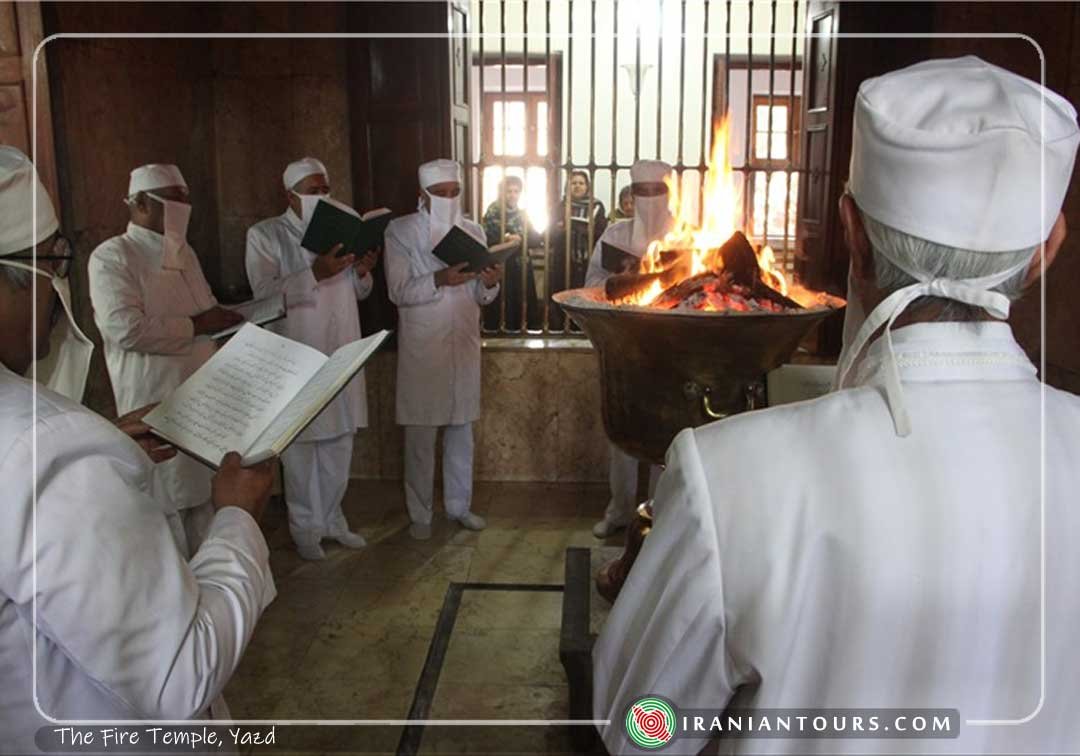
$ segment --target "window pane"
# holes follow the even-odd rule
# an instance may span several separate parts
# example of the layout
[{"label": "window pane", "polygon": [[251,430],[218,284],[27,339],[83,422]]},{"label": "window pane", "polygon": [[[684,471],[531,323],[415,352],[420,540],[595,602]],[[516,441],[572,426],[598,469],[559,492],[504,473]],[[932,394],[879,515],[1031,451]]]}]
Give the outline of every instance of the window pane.
[{"label": "window pane", "polygon": [[[771,140],[769,139],[770,124],[768,119],[770,108],[766,105],[756,105],[755,112],[754,158],[758,160],[788,160],[788,137],[787,133],[788,123],[788,105],[776,105],[772,106]],[[768,146],[771,141],[771,152]]]},{"label": "window pane", "polygon": [[495,155],[501,155],[520,156],[525,154],[527,125],[526,120],[526,107],[524,102],[518,101],[495,101],[493,105],[493,151]]},{"label": "window pane", "polygon": [[537,119],[536,130],[537,138],[536,153],[541,156],[546,156],[548,152],[548,113],[547,102],[542,100],[537,103],[536,115]]},{"label": "window pane", "polygon": [[772,136],[772,149],[770,159],[777,160],[787,160],[787,134],[782,132],[778,133],[774,132]]},{"label": "window pane", "polygon": [[772,124],[774,132],[786,132],[788,127],[787,124],[788,106],[784,105],[777,105],[773,107],[773,120]]},{"label": "window pane", "polygon": [[768,134],[765,132],[757,132],[755,135],[755,140],[754,155],[756,159],[761,160],[768,159]]},{"label": "window pane", "polygon": [[768,128],[768,105],[755,105],[755,130],[759,132],[765,132]]},{"label": "window pane", "polygon": [[498,166],[490,166],[485,168],[483,172],[482,189],[482,199],[480,212],[483,214],[489,205],[498,199],[498,191],[499,183],[502,177],[502,168]]},{"label": "window pane", "polygon": [[[775,247],[782,245],[784,233],[785,211],[787,211],[787,230],[789,246],[794,245],[795,225],[797,214],[798,174],[791,175],[789,202],[784,199],[787,188],[788,174],[783,171],[776,171],[768,179],[768,235],[770,244]],[[764,226],[766,195],[766,173],[755,171],[753,183],[753,212],[752,235],[760,239],[764,234]]]},{"label": "window pane", "polygon": [[548,211],[549,199],[547,195],[548,182],[545,169],[540,167],[528,167],[526,176],[523,203],[533,227],[538,232],[543,232],[548,224]]}]

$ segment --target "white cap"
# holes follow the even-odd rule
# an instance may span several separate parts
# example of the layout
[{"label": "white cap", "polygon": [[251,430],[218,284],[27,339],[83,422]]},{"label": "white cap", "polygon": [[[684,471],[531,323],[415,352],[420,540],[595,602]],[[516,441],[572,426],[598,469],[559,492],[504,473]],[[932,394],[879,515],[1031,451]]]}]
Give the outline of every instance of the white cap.
[{"label": "white cap", "polygon": [[952,247],[987,252],[1009,251],[1035,246],[1046,239],[1062,205],[1071,175],[1078,142],[1076,111],[1064,98],[1036,83],[973,56],[953,59],[930,60],[861,83],[855,107],[849,189],[859,209],[882,223],[912,235]]},{"label": "white cap", "polygon": [[663,183],[671,174],[673,170],[671,165],[665,162],[657,160],[637,160],[631,168],[631,179],[632,183]]},{"label": "white cap", "polygon": [[313,175],[322,175],[329,181],[329,176],[324,164],[319,160],[313,157],[305,157],[289,164],[286,168],[283,175],[283,182],[286,190],[290,190],[294,187],[301,181],[306,178]]},{"label": "white cap", "polygon": [[151,191],[168,187],[181,186],[187,188],[186,182],[178,167],[171,164],[147,164],[134,169],[130,175],[129,187],[127,196],[130,197],[141,191]]},{"label": "white cap", "polygon": [[436,184],[448,182],[461,182],[461,167],[456,161],[444,159],[437,159],[420,165],[418,169],[418,177],[421,188],[425,189]]},{"label": "white cap", "polygon": [[37,197],[36,216],[36,233],[38,243],[55,233],[59,227],[52,203],[29,158],[15,147],[0,146],[0,257],[27,250],[34,245],[34,197]]},{"label": "white cap", "polygon": [[[974,57],[929,61],[862,82],[856,102],[849,190],[861,211],[890,227],[940,245],[993,254],[1036,247],[1048,237],[1068,187],[1079,137],[1074,108],[1061,97],[1035,83]],[[888,294],[865,318],[851,342],[845,344],[837,369],[837,386],[846,387],[862,350],[882,328],[885,345],[880,369],[885,396],[898,435],[907,436],[913,431],[889,331],[901,314],[922,296],[933,296],[981,308],[994,317],[1006,320],[1011,306],[1007,295],[993,289],[1023,271],[1031,262],[1024,258],[979,278],[957,279],[943,278],[899,249],[879,250],[916,281]]]}]

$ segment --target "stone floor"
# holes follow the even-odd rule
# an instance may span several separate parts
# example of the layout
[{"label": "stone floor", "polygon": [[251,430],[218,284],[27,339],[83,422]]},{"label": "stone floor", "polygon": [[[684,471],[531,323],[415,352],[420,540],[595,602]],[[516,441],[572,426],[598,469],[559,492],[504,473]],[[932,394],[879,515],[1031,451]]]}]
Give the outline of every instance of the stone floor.
[{"label": "stone floor", "polygon": [[[489,528],[477,534],[445,521],[439,503],[432,540],[421,543],[410,538],[400,482],[353,481],[344,506],[351,525],[368,539],[369,547],[357,552],[324,542],[328,559],[314,564],[301,560],[291,544],[281,504],[273,504],[264,521],[279,595],[263,617],[225,696],[236,719],[364,720],[408,718],[450,582],[562,585],[565,548],[598,544],[589,530],[604,508],[606,487],[593,485],[477,484],[472,510],[488,518]],[[567,684],[557,655],[562,595],[559,591],[465,590],[434,689],[430,692],[430,719],[546,719],[567,717]],[[488,726],[482,727],[428,726],[422,729],[418,753],[572,753],[565,727]],[[402,726],[358,726],[280,729],[279,745],[312,753],[396,753],[402,734]]]}]

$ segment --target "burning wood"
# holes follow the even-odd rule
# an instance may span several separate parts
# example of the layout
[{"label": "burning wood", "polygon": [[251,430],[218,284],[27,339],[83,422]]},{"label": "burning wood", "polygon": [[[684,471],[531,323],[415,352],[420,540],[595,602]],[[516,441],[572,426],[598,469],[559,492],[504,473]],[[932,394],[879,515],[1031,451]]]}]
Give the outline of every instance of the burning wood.
[{"label": "burning wood", "polygon": [[798,303],[772,288],[764,279],[766,275],[752,246],[743,233],[736,231],[725,243],[705,256],[708,271],[687,277],[689,267],[686,263],[694,250],[662,250],[652,266],[660,269],[653,272],[625,273],[612,276],[605,282],[605,297],[612,302],[641,301],[651,289],[660,288],[659,296],[648,297],[648,305],[658,309],[685,309],[715,312],[742,312],[755,311],[778,312],[803,308]]}]

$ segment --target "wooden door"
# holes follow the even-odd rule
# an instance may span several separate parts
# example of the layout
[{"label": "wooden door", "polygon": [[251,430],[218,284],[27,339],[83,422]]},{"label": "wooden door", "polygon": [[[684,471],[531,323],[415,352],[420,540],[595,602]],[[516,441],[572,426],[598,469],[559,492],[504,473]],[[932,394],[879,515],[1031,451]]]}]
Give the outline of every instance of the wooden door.
[{"label": "wooden door", "polygon": [[[33,55],[43,38],[41,10],[37,2],[0,2],[0,144],[15,146],[33,158],[34,98]],[[36,168],[59,213],[56,165],[47,70],[44,48],[38,56],[36,81],[37,141]]]},{"label": "wooden door", "polygon": [[[416,210],[418,195],[417,166],[431,159],[456,156],[456,130],[462,129],[465,150],[468,146],[467,79],[456,86],[452,83],[453,40],[431,37],[371,37],[351,40],[348,49],[350,136],[353,165],[354,203],[359,207],[388,207],[396,214],[407,214]],[[451,7],[445,2],[393,3],[349,3],[348,26],[351,31],[430,33],[447,31]],[[375,288],[371,296],[361,303],[361,320],[364,332],[396,327],[396,312],[387,295],[382,264],[375,269]],[[457,13],[457,23],[465,24],[468,18]]]},{"label": "wooden door", "polygon": [[829,283],[827,274],[831,266],[830,202],[833,177],[830,170],[830,159],[832,151],[836,71],[836,39],[833,35],[838,27],[839,3],[825,0],[811,0],[808,7],[806,28],[811,36],[807,39],[804,62],[801,154],[804,160],[805,173],[799,185],[797,229],[797,274],[808,287],[817,289],[825,288]]}]

